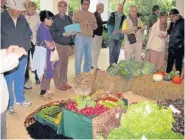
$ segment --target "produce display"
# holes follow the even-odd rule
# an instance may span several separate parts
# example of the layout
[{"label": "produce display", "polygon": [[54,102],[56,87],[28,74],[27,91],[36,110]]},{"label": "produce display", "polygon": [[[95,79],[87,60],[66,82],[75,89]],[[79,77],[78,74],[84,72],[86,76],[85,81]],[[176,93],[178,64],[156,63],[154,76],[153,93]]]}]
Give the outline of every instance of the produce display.
[{"label": "produce display", "polygon": [[179,113],[173,113],[174,119],[175,117],[175,122],[173,124],[173,131],[176,132],[180,133],[184,135],[184,100],[182,99],[176,99],[178,100],[172,101],[173,100],[159,101],[157,102],[159,106],[163,106],[168,107],[171,105],[172,105],[177,109],[181,112]]},{"label": "produce display", "polygon": [[148,75],[153,73],[156,72],[156,68],[155,65],[148,62],[139,62],[128,60],[121,60],[118,64],[114,64],[109,68],[106,70],[113,76],[118,75],[123,76],[127,79],[129,79],[136,76],[144,75]]},{"label": "produce display", "polygon": [[172,131],[172,124],[174,120],[171,109],[169,108],[162,108],[158,106],[158,105],[151,102],[139,102],[141,103],[134,104],[129,106],[126,113],[122,115],[121,120],[121,126],[118,128],[112,130],[108,136],[108,139],[142,139],[140,138],[145,137],[148,139],[183,139],[183,135],[179,134],[181,133],[176,133]]},{"label": "produce display", "polygon": [[61,118],[62,112],[61,111],[61,107],[57,106],[49,106],[51,107],[47,107],[38,112],[37,115],[43,119],[53,123],[57,125],[59,125]]},{"label": "produce display", "polygon": [[92,74],[89,72],[82,72],[78,74],[74,79],[74,91],[76,94],[83,95],[89,95],[91,92]]}]

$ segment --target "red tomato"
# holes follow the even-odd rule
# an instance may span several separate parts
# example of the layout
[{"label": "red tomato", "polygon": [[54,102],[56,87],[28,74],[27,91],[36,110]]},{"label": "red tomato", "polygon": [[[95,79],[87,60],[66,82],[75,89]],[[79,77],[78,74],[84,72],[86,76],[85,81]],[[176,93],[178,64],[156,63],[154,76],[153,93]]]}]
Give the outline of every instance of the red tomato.
[{"label": "red tomato", "polygon": [[173,83],[176,84],[181,84],[182,82],[182,78],[178,76],[175,76],[172,80]]}]

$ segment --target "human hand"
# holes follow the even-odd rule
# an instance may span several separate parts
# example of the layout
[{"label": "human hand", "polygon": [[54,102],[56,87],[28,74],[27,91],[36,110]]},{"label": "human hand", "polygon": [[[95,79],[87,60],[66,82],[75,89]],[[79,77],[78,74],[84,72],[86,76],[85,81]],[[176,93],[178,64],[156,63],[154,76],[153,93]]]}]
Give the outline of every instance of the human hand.
[{"label": "human hand", "polygon": [[19,46],[14,45],[10,45],[12,46],[9,46],[6,50],[7,55],[11,53],[13,53],[14,50],[19,48]]},{"label": "human hand", "polygon": [[27,53],[23,47],[19,47],[19,48],[14,49],[13,53],[17,55],[15,56],[18,56],[18,58],[22,57],[23,55],[27,55]]},{"label": "human hand", "polygon": [[66,32],[65,33],[64,31],[63,36],[68,37],[71,35]]},{"label": "human hand", "polygon": [[72,31],[71,35],[74,35],[72,36],[76,35],[76,32],[75,31]]}]

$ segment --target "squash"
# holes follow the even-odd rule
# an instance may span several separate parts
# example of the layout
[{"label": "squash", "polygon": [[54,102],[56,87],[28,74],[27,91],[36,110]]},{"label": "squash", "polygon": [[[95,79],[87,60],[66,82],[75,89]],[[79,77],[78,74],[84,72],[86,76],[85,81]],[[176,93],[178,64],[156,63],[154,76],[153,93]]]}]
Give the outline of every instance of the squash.
[{"label": "squash", "polygon": [[154,74],[153,76],[153,80],[157,82],[162,81],[163,80],[163,76],[160,74]]},{"label": "squash", "polygon": [[176,84],[181,84],[182,82],[182,78],[179,76],[175,76],[172,80],[173,83]]}]

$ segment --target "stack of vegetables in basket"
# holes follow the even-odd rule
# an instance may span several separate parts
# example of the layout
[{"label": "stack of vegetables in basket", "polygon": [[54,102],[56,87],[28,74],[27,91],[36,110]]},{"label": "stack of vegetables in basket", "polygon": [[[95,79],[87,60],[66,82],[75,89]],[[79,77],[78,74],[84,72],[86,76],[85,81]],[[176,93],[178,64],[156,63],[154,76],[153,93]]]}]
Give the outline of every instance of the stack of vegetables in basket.
[{"label": "stack of vegetables in basket", "polygon": [[61,107],[57,106],[52,106],[45,108],[40,111],[37,113],[36,113],[35,117],[38,118],[38,117],[41,118],[37,120],[39,120],[44,119],[42,120],[47,121],[56,125],[56,126],[60,124],[61,117],[62,113],[61,111]]},{"label": "stack of vegetables in basket", "polygon": [[63,123],[62,123],[64,130],[63,135],[70,137],[72,137],[75,139],[88,139],[97,138],[102,131],[102,127],[112,116],[116,116],[117,113],[121,114],[121,112],[123,113],[127,106],[125,104],[122,100],[115,96],[106,94],[103,90],[98,90],[96,93],[91,96],[81,96],[79,95],[74,98],[74,100],[70,100],[65,106],[63,109]]}]

